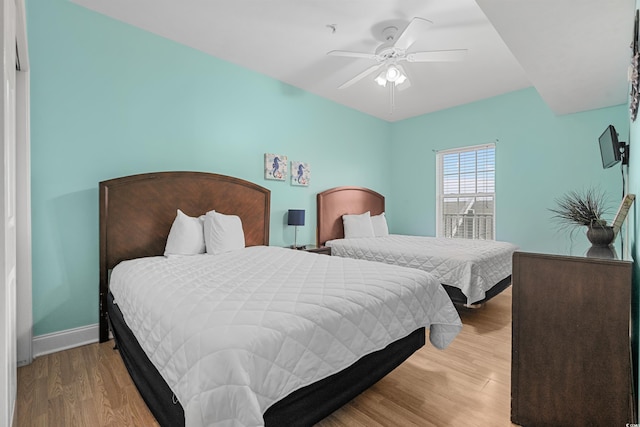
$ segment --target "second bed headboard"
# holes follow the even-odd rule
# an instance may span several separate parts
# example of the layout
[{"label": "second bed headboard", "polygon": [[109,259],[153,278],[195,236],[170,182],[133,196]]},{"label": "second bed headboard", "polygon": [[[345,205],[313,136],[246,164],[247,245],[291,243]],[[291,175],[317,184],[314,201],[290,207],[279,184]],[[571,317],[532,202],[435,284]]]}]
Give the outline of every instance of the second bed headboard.
[{"label": "second bed headboard", "polygon": [[379,215],[385,211],[385,200],[384,196],[372,190],[362,187],[345,186],[330,189],[317,194],[317,245],[324,245],[328,240],[344,238],[344,230],[342,220],[342,215],[349,214],[361,214],[370,210],[371,215]]}]

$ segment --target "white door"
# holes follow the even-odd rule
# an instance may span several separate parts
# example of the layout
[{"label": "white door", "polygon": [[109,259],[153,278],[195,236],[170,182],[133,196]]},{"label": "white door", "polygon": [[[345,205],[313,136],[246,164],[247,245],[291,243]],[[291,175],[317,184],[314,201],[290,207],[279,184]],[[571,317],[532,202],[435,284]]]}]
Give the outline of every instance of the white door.
[{"label": "white door", "polygon": [[0,216],[2,220],[0,246],[0,415],[0,425],[10,426],[13,421],[17,383],[16,338],[16,196],[16,174],[15,100],[16,56],[15,22],[16,18],[14,0],[2,0],[0,11],[0,22],[2,26],[2,65],[1,69],[3,102],[0,113],[0,134],[2,138],[2,172],[0,176]]}]

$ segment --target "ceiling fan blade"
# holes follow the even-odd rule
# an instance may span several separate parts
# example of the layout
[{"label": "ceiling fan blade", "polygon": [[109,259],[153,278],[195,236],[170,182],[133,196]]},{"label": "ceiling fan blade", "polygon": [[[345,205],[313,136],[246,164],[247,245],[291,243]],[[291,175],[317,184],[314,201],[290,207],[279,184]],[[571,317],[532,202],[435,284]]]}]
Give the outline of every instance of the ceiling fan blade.
[{"label": "ceiling fan blade", "polygon": [[407,61],[412,62],[451,62],[460,61],[464,60],[468,51],[467,49],[457,49],[453,50],[431,51],[417,52],[406,54]]},{"label": "ceiling fan blade", "polygon": [[368,68],[362,72],[346,82],[339,86],[338,89],[343,89],[350,86],[360,80],[376,71],[384,65],[385,64],[377,64]]},{"label": "ceiling fan blade", "polygon": [[363,58],[367,59],[376,60],[377,58],[375,54],[367,53],[355,52],[335,50],[327,53],[327,55],[332,56],[352,57],[357,58]]},{"label": "ceiling fan blade", "polygon": [[419,37],[426,30],[428,30],[433,23],[430,21],[422,18],[414,17],[410,22],[403,32],[397,38],[394,44],[394,47],[403,50],[407,50]]}]

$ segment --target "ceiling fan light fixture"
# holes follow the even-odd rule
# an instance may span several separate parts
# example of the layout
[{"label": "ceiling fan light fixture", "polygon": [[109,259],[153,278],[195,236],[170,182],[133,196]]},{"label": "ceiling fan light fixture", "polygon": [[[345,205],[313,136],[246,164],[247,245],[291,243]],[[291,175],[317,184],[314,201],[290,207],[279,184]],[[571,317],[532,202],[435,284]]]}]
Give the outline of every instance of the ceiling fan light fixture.
[{"label": "ceiling fan light fixture", "polygon": [[386,87],[387,81],[386,77],[386,73],[387,72],[383,71],[373,80],[382,87]]},{"label": "ceiling fan light fixture", "polygon": [[399,69],[395,66],[391,65],[387,68],[386,73],[386,79],[387,81],[394,82],[399,79],[403,75]]},{"label": "ceiling fan light fixture", "polygon": [[387,83],[391,83],[395,86],[401,85],[403,83],[407,80],[407,76],[402,68],[398,66],[394,65],[389,65],[386,69],[379,73],[377,77],[373,80],[382,87],[386,87]]}]

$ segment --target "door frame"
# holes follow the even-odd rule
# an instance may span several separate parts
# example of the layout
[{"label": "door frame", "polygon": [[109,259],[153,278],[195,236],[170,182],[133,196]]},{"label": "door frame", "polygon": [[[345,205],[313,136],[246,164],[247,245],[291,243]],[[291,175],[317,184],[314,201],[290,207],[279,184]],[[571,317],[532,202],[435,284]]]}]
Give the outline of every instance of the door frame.
[{"label": "door frame", "polygon": [[24,0],[15,0],[16,6],[16,45],[19,62],[19,68],[16,74],[16,178],[17,240],[17,292],[16,296],[17,360],[18,366],[30,364],[33,360],[33,337],[32,330],[33,326],[32,307],[32,245],[31,222],[31,182],[30,153],[30,70],[26,26],[26,14]]}]

